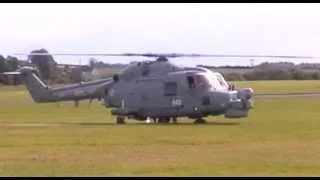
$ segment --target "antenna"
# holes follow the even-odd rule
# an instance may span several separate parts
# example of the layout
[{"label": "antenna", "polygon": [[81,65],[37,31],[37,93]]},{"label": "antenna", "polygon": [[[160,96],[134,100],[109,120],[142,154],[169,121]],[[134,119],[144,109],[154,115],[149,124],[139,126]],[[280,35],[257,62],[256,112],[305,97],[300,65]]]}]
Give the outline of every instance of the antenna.
[{"label": "antenna", "polygon": [[255,60],[254,59],[250,59],[250,63],[252,68],[254,66],[254,62]]}]

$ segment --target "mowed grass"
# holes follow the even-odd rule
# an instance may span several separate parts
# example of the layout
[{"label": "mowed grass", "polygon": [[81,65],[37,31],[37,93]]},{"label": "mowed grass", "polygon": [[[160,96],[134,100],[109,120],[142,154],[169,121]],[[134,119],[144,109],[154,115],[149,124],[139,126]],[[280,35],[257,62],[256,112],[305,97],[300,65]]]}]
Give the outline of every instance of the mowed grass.
[{"label": "mowed grass", "polygon": [[82,102],[79,108],[74,108],[71,103],[51,104],[35,104],[24,90],[5,89],[0,92],[0,176],[78,176],[113,175],[117,176],[138,175],[200,176],[204,175],[223,176],[249,175],[254,176],[274,175],[279,176],[318,176],[320,167],[320,120],[320,99],[303,99],[257,100],[248,118],[237,120],[231,120],[220,117],[208,118],[209,124],[203,125],[193,125],[191,120],[179,119],[179,125],[149,125],[129,120],[127,125],[116,125],[114,118],[110,116],[109,111],[96,101],[89,109],[86,102]]},{"label": "mowed grass", "polygon": [[320,93],[320,81],[318,80],[281,80],[277,81],[273,80],[266,81],[268,80],[264,81],[240,81],[232,82],[235,84],[236,88],[244,88],[249,87],[253,88],[256,94],[280,93]]}]

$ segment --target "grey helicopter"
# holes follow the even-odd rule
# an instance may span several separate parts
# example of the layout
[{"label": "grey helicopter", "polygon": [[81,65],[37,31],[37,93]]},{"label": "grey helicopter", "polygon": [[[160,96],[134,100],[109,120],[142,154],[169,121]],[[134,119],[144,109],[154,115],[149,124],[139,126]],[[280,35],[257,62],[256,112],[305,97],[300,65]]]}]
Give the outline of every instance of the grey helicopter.
[{"label": "grey helicopter", "polygon": [[64,101],[78,101],[86,99],[103,99],[105,108],[111,108],[111,114],[116,117],[116,124],[126,124],[126,119],[133,119],[139,121],[145,121],[151,118],[155,124],[169,123],[172,119],[173,123],[177,123],[177,118],[184,117],[194,119],[194,123],[199,124],[206,123],[205,118],[209,116],[217,116],[224,115],[225,118],[245,118],[253,107],[254,92],[252,88],[245,88],[237,89],[226,81],[222,74],[203,67],[184,67],[178,66],[170,62],[167,58],[186,57],[257,57],[296,58],[307,58],[309,57],[285,56],[219,55],[189,54],[154,54],[150,53],[144,54],[127,53],[123,54],[64,54],[31,53],[27,55],[69,55],[74,56],[78,55],[99,56],[133,56],[152,57],[157,59],[153,61],[145,61],[133,63],[129,65],[123,71],[108,78],[79,83],[80,84],[72,84],[54,88],[47,85],[40,79],[35,68],[27,67],[20,68],[17,72],[22,76],[27,89],[35,103],[46,103]]}]

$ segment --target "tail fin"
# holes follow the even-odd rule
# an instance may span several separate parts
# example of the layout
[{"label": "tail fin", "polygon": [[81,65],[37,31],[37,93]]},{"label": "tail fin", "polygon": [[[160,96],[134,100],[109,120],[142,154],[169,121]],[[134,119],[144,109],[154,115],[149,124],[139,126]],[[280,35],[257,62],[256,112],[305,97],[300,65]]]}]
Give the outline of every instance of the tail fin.
[{"label": "tail fin", "polygon": [[24,67],[19,70],[23,78],[23,80],[29,93],[34,101],[37,102],[46,102],[50,101],[51,93],[48,86],[37,76],[36,71],[35,69],[28,67]]}]

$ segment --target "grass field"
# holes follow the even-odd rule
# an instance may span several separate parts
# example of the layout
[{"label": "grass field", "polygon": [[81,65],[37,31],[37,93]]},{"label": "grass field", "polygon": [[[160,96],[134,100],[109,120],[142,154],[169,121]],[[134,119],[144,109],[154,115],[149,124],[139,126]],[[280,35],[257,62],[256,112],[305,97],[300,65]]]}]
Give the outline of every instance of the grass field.
[{"label": "grass field", "polygon": [[[319,119],[320,115],[320,99],[304,99],[256,100],[255,107],[248,118],[240,120],[227,120],[222,117],[210,118],[207,125],[193,125],[191,120],[179,119],[180,125],[163,125],[159,126],[143,124],[138,124],[133,121],[126,125],[115,125],[114,117],[109,116],[109,111],[97,102],[89,109],[86,102],[82,102],[79,108],[75,108],[69,103],[62,103],[59,108],[56,104],[35,104],[21,87],[15,90],[11,86],[0,90],[0,175],[29,176],[59,176],[68,175],[72,176],[119,175],[167,175],[178,176],[201,175],[226,176],[249,175],[296,176],[318,176],[320,167],[320,123]],[[283,87],[290,86],[282,83]]]},{"label": "grass field", "polygon": [[246,87],[250,87],[254,89],[256,94],[275,93],[295,93],[299,92],[304,93],[320,93],[320,81],[314,80],[287,80],[275,81],[272,80],[268,81],[242,81],[232,82],[234,83],[236,87],[242,87],[242,88]]}]

